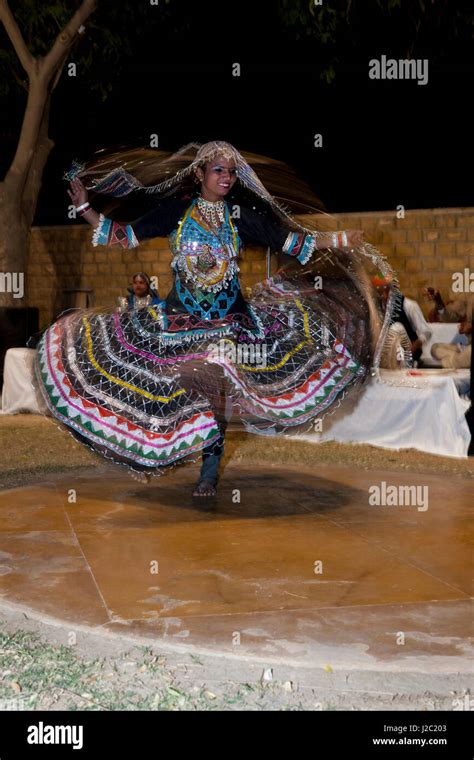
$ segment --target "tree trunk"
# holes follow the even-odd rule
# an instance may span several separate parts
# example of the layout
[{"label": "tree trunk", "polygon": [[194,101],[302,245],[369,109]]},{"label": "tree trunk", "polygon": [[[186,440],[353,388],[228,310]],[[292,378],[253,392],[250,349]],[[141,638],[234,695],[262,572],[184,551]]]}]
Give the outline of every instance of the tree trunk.
[{"label": "tree trunk", "polygon": [[[35,100],[36,109],[42,109],[42,113],[38,136],[25,178],[20,174],[9,172],[4,181],[0,183],[0,306],[10,306],[23,307],[27,305],[27,278],[26,273],[28,257],[29,231],[34,218],[45,165],[54,143],[48,136],[48,127],[51,95],[46,92],[46,101],[42,104],[40,99],[41,93],[37,93]],[[14,275],[23,273],[24,291],[23,298],[12,292],[11,286],[14,281]]]},{"label": "tree trunk", "polygon": [[[26,107],[15,154],[4,180],[0,184],[0,306],[26,306],[27,301],[26,274],[28,252],[29,232],[35,213],[44,167],[54,143],[48,138],[48,126],[51,95],[58,82],[72,45],[86,20],[96,8],[96,0],[83,0],[72,18],[60,32],[47,56],[34,58],[30,53],[6,0],[0,0],[0,19],[17,53],[19,59],[28,76],[28,91]],[[11,288],[22,274],[25,287],[23,295],[19,297],[19,287]]]},{"label": "tree trunk", "polygon": [[[26,275],[27,253],[29,234],[29,225],[18,204],[13,201],[14,195],[6,180],[0,184],[0,306],[12,306],[21,307],[26,305]],[[17,276],[23,274],[23,280],[25,287],[25,292],[22,297],[15,297],[13,290],[13,285]]]},{"label": "tree trunk", "polygon": [[45,104],[36,147],[26,181],[22,198],[22,210],[30,227],[33,222],[37,205],[39,193],[42,185],[42,179],[45,166],[49,156],[54,146],[54,141],[49,138],[48,133],[51,99],[51,93],[49,93]]}]

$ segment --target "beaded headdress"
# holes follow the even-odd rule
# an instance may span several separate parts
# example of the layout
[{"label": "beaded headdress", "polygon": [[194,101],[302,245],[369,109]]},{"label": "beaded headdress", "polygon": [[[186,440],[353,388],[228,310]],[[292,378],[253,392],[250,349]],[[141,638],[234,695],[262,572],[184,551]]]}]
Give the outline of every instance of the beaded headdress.
[{"label": "beaded headdress", "polygon": [[[62,177],[67,180],[80,176],[88,190],[118,199],[122,198],[137,190],[160,197],[183,194],[193,186],[196,169],[220,155],[234,162],[239,184],[270,207],[277,216],[299,229],[305,229],[291,215],[286,205],[274,196],[285,200],[290,186],[292,194],[291,200],[303,209],[303,213],[324,213],[321,202],[299,178],[283,163],[254,154],[247,154],[249,160],[232,145],[224,141],[212,141],[202,144],[190,142],[172,154],[144,148],[125,150],[108,155],[101,151],[99,157],[86,164],[74,161],[70,169]],[[250,161],[257,166],[276,193],[270,193],[251,165]]]}]

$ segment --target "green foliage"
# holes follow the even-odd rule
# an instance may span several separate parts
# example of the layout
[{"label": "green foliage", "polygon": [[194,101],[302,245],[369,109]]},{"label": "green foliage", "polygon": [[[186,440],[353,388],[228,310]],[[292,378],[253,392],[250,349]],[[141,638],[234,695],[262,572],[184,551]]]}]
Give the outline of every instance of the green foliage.
[{"label": "green foliage", "polygon": [[458,41],[467,43],[471,39],[474,22],[474,14],[452,6],[448,0],[331,0],[331,4],[324,0],[320,6],[313,0],[278,0],[280,23],[285,27],[290,38],[302,41],[307,40],[315,43],[315,55],[326,64],[320,78],[329,83],[335,78],[336,47],[339,53],[343,49],[346,57],[368,53],[372,56],[378,51],[402,57],[426,56],[428,50],[431,61],[441,60],[443,56],[456,50]]},{"label": "green foliage", "polygon": [[[104,101],[112,88],[112,80],[119,76],[122,64],[139,48],[140,38],[150,26],[167,24],[173,28],[178,25],[175,0],[160,0],[159,6],[152,6],[147,2],[134,2],[125,0],[115,3],[99,1],[96,9],[85,23],[85,33],[79,36],[72,48],[68,61],[80,63],[81,73],[90,75],[89,89],[99,91]],[[67,24],[81,4],[80,0],[58,0],[54,2],[39,2],[35,0],[11,0],[9,5],[30,51],[36,57],[46,55],[60,30]],[[3,26],[0,21],[0,96],[6,95],[23,83],[27,87],[27,78]],[[94,75],[94,67],[101,67],[101,75]],[[104,71],[108,73],[109,79],[104,78]],[[178,26],[183,27],[182,18]]]}]

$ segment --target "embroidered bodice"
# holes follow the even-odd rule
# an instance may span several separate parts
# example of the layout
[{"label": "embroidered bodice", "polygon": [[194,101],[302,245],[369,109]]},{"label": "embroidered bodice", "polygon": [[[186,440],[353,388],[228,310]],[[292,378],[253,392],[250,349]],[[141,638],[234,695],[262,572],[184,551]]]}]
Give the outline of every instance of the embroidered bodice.
[{"label": "embroidered bodice", "polygon": [[227,204],[223,203],[223,220],[220,227],[211,226],[200,213],[195,199],[180,221],[176,230],[171,233],[169,240],[173,257],[171,265],[174,270],[187,285],[193,285],[203,291],[217,293],[228,286],[239,271],[237,259],[241,246],[241,242],[236,228],[232,220]]},{"label": "embroidered bodice", "polygon": [[119,245],[125,248],[134,248],[144,239],[168,236],[172,257],[171,265],[174,273],[174,287],[160,306],[160,313],[176,314],[182,311],[201,321],[221,320],[232,314],[248,314],[252,312],[243,298],[240,289],[238,257],[243,245],[253,242],[283,252],[304,264],[309,260],[316,245],[316,235],[291,230],[280,222],[268,218],[253,210],[240,205],[238,218],[232,218],[231,208],[225,200],[210,202],[199,196],[193,199],[168,199],[131,224],[120,223],[101,215],[93,236],[93,245]]}]

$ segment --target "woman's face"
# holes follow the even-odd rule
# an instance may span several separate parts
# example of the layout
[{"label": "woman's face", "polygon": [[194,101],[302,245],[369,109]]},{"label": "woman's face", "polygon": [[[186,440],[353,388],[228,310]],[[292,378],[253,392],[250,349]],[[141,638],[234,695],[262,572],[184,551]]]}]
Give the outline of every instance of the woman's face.
[{"label": "woman's face", "polygon": [[146,282],[143,278],[139,277],[135,277],[133,280],[133,291],[135,296],[139,297],[143,297],[147,295],[148,291],[148,286]]},{"label": "woman's face", "polygon": [[201,182],[201,194],[206,200],[215,201],[221,200],[226,196],[237,180],[237,176],[235,164],[233,160],[217,156],[214,160],[205,164],[204,168],[199,167],[196,171],[196,175]]}]

